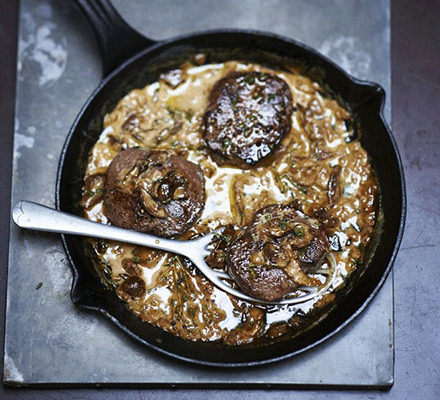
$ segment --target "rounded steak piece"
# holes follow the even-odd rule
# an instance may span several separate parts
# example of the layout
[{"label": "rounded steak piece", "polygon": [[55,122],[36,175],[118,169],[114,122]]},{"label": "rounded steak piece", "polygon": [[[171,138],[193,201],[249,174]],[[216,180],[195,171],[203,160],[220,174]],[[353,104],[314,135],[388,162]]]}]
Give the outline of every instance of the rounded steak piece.
[{"label": "rounded steak piece", "polygon": [[262,72],[235,72],[218,81],[210,91],[209,102],[204,118],[204,137],[215,161],[221,165],[229,165],[244,168],[249,168],[270,154],[280,142],[285,134],[291,130],[292,100],[292,95],[289,87],[285,81],[274,75]]},{"label": "rounded steak piece", "polygon": [[275,204],[263,208],[256,212],[251,222],[229,247],[226,252],[226,262],[229,273],[244,292],[258,299],[269,301],[279,300],[300,286],[319,285],[319,280],[307,274],[313,273],[319,265],[330,249],[329,242],[325,233],[316,219],[311,218],[290,204],[286,205]]},{"label": "rounded steak piece", "polygon": [[119,153],[111,163],[107,171],[104,189],[104,213],[112,224],[124,228],[149,233],[163,237],[170,237],[182,234],[190,228],[200,215],[205,203],[204,175],[200,167],[178,155],[171,154],[166,151],[160,150],[145,151],[137,148],[130,148]]}]

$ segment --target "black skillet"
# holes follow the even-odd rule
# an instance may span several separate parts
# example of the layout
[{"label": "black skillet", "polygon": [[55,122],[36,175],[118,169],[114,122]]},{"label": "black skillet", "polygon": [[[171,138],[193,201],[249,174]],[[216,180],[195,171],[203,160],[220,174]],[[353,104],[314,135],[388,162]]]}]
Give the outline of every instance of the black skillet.
[{"label": "black skillet", "polygon": [[81,238],[63,235],[63,243],[73,270],[72,301],[81,308],[100,312],[133,337],[153,349],[179,359],[205,365],[236,367],[268,363],[283,359],[304,351],[320,343],[344,327],[364,310],[383,284],[394,262],[403,233],[406,205],[403,172],[396,144],[383,118],[384,90],[376,84],[360,81],[349,76],[336,65],[312,49],[293,40],[275,35],[246,30],[230,30],[212,31],[183,36],[160,42],[147,39],[130,28],[106,0],[77,0],[95,30],[102,53],[104,78],[82,109],[71,128],[61,155],[57,179],[56,205],[59,210],[75,214],[81,213],[78,203],[80,199],[88,153],[100,134],[104,115],[112,110],[119,100],[131,90],[155,81],[162,72],[178,67],[182,62],[200,52],[208,54],[208,62],[219,62],[232,59],[245,60],[276,67],[288,63],[300,64],[306,73],[321,82],[334,96],[350,108],[355,116],[362,144],[369,153],[380,184],[384,219],[381,234],[369,260],[341,293],[325,317],[305,332],[273,342],[230,347],[221,344],[186,341],[142,321],[132,314],[113,292],[105,289],[94,274],[90,260],[85,253]]}]

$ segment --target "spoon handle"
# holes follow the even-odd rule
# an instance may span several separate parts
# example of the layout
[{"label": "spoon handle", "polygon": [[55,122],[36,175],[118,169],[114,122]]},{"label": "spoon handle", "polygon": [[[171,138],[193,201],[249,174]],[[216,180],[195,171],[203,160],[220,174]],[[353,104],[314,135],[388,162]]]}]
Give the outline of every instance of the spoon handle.
[{"label": "spoon handle", "polygon": [[161,238],[147,234],[95,222],[32,202],[26,201],[20,201],[13,209],[12,216],[15,223],[23,228],[41,231],[70,234],[108,239],[155,248],[183,255],[191,259],[205,276],[221,289],[243,300],[271,304],[295,304],[309,300],[321,294],[331,286],[336,274],[335,264],[333,260],[331,278],[327,280],[326,285],[320,289],[302,296],[275,302],[269,302],[253,298],[233,288],[221,279],[231,279],[227,272],[214,271],[206,264],[204,259],[205,255],[203,250],[210,241],[215,233],[208,234],[195,240],[181,241]]},{"label": "spoon handle", "polygon": [[146,246],[157,249],[164,250],[186,255],[185,247],[188,245],[181,241],[167,239],[96,222],[47,207],[33,202],[25,201],[20,201],[14,208],[12,214],[13,219],[16,224],[23,228],[41,231],[69,234],[108,239]]}]

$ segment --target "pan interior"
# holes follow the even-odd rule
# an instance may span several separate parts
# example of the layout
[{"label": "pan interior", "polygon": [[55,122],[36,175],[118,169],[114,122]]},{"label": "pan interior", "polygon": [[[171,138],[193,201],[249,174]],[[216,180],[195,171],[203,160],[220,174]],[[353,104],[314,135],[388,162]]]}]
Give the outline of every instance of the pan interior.
[{"label": "pan interior", "polygon": [[383,93],[376,85],[355,81],[312,50],[291,41],[269,36],[242,32],[220,32],[182,38],[161,43],[143,52],[123,65],[103,81],[80,113],[68,136],[60,162],[57,191],[57,205],[61,210],[76,214],[82,214],[78,204],[82,195],[83,179],[89,152],[101,133],[103,117],[114,108],[119,100],[135,88],[140,88],[157,80],[161,73],[179,67],[182,62],[200,52],[207,53],[209,63],[221,62],[232,59],[252,62],[277,68],[290,64],[300,65],[304,73],[320,83],[333,95],[355,112],[356,120],[362,133],[361,141],[370,156],[380,184],[383,219],[380,238],[372,249],[370,259],[363,273],[351,280],[351,285],[342,292],[323,318],[314,322],[307,331],[283,340],[232,347],[216,343],[186,341],[141,321],[131,313],[114,293],[105,289],[100,283],[91,266],[81,238],[65,236],[63,241],[74,272],[72,299],[79,306],[99,311],[105,314],[136,339],[155,349],[180,359],[202,364],[229,366],[244,366],[275,361],[301,352],[317,344],[334,333],[354,318],[375,294],[389,271],[401,236],[404,198],[400,165],[393,141],[381,115],[384,100]]}]

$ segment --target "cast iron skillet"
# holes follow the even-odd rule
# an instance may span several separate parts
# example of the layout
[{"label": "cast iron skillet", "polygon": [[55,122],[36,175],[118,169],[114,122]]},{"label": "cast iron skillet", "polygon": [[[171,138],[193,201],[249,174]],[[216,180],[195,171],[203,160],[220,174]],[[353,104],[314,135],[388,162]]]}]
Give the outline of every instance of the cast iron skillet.
[{"label": "cast iron skillet", "polygon": [[61,156],[57,178],[56,205],[59,210],[81,215],[79,205],[88,153],[102,131],[103,116],[112,110],[120,99],[134,88],[142,87],[156,80],[162,72],[178,67],[182,61],[202,51],[206,53],[210,62],[238,59],[274,66],[289,63],[299,63],[307,74],[318,80],[353,111],[357,121],[362,144],[370,156],[380,184],[384,219],[381,236],[369,262],[338,297],[326,316],[308,330],[294,337],[272,342],[230,347],[221,344],[186,341],[140,320],[129,311],[115,293],[104,288],[92,271],[90,259],[85,255],[81,238],[63,235],[63,243],[73,271],[72,301],[79,307],[100,312],[133,337],[153,349],[179,359],[205,365],[236,367],[268,363],[286,358],[309,349],[328,338],[345,326],[364,310],[381,287],[393,264],[403,233],[406,206],[403,170],[396,145],[382,115],[385,96],[383,89],[376,84],[359,81],[349,76],[337,66],[312,49],[291,39],[271,34],[245,30],[226,30],[205,32],[182,36],[161,42],[155,42],[140,35],[129,27],[106,0],[77,0],[95,30],[102,53],[104,78],[78,115],[70,131]]}]

